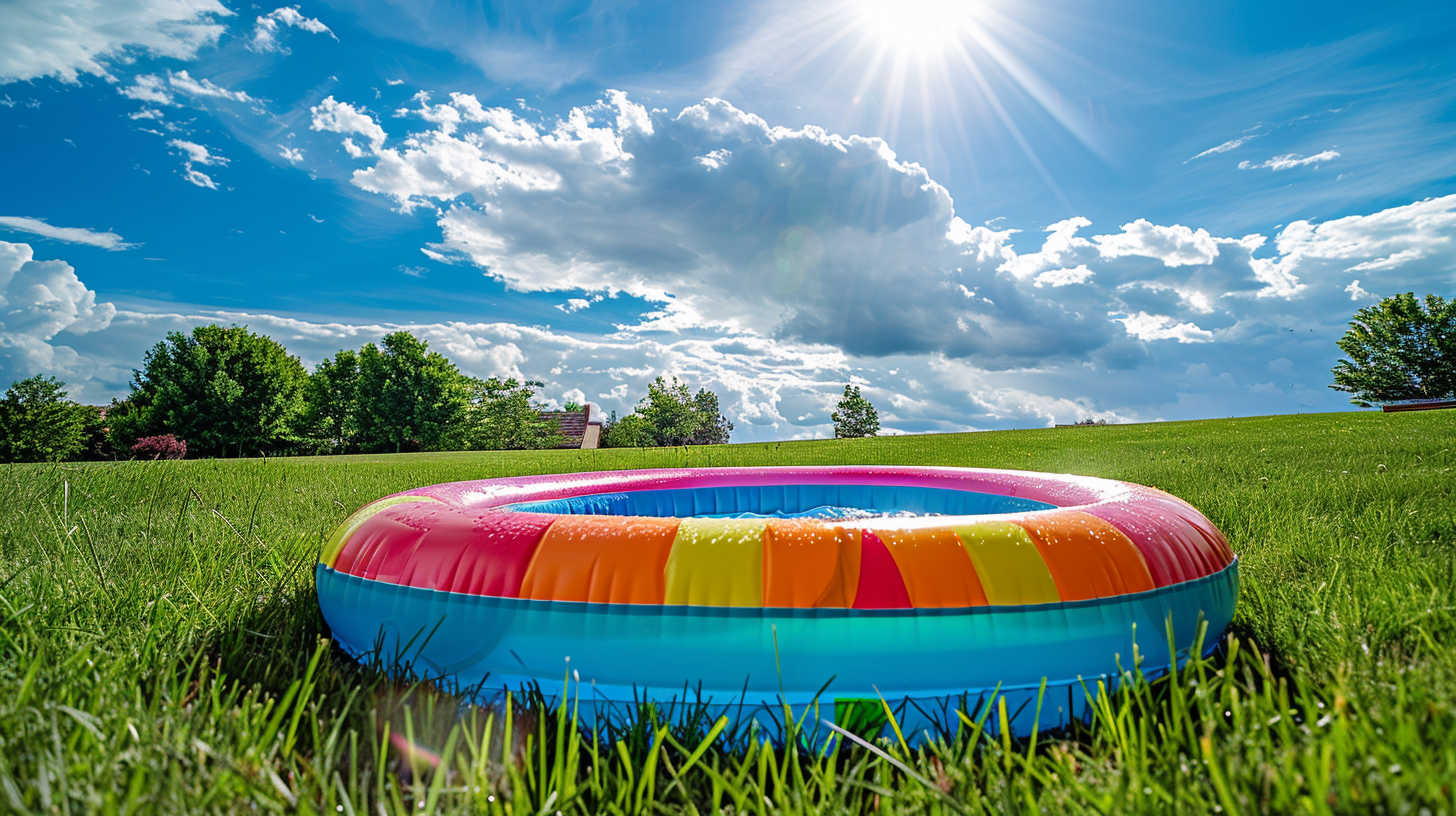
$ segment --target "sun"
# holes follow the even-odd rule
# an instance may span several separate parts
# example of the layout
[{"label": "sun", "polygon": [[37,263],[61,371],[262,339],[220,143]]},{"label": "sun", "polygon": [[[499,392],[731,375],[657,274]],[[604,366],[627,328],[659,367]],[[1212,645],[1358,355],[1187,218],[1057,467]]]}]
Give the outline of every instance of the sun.
[{"label": "sun", "polygon": [[940,53],[958,42],[974,24],[974,12],[978,4],[972,0],[855,0],[855,9],[860,23],[871,37],[898,51],[925,56]]}]

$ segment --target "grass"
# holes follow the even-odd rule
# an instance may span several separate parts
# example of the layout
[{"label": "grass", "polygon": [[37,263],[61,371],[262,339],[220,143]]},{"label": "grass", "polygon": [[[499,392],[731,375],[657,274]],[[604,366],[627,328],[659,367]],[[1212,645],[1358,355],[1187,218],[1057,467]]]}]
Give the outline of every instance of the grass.
[{"label": "grass", "polygon": [[[831,813],[1251,813],[1451,813],[1456,758],[1456,411],[1399,414],[1358,413],[918,437],[638,451],[454,454],[8,467],[0,481],[0,808],[35,813]],[[322,538],[355,508],[378,496],[424,483],[515,474],[617,468],[836,463],[990,466],[1097,475],[1155,485],[1191,501],[1223,529],[1242,559],[1243,593],[1226,648],[1216,660],[1193,662],[1177,675],[1100,694],[1092,726],[1015,742],[993,734],[998,708],[966,712],[957,734],[912,751],[897,739],[814,752],[711,731],[712,722],[674,728],[654,709],[599,734],[580,731],[569,707],[550,711],[529,698],[487,710],[353,663],[330,644],[313,595],[311,567]]]}]

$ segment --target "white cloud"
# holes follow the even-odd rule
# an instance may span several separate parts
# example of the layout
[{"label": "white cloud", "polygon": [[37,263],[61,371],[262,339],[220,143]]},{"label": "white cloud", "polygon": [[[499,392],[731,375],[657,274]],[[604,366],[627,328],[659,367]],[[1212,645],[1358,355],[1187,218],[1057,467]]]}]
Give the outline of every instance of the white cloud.
[{"label": "white cloud", "polygon": [[297,164],[303,161],[303,151],[299,148],[278,144],[279,155],[290,163]]},{"label": "white cloud", "polygon": [[0,27],[0,82],[24,81],[53,76],[64,82],[76,82],[82,73],[111,78],[106,64],[126,61],[133,52],[185,60],[194,59],[201,49],[216,43],[225,28],[218,20],[234,14],[216,0],[61,0],[14,0],[5,4],[4,25]]},{"label": "white cloud", "polygon": [[1092,242],[1078,236],[1077,232],[1091,225],[1091,221],[1080,215],[1054,223],[1044,229],[1049,235],[1039,252],[1020,254],[1011,253],[998,268],[1020,278],[1028,278],[1048,269],[1064,268],[1072,264],[1088,249],[1094,246]]},{"label": "white cloud", "polygon": [[[1275,236],[1224,237],[1196,226],[1129,218],[1121,229],[1100,233],[1081,216],[1060,221],[1018,252],[1016,228],[972,227],[957,215],[950,194],[917,165],[901,161],[881,140],[774,126],[716,99],[676,111],[650,111],[617,93],[554,120],[482,105],[470,95],[452,94],[441,104],[419,95],[385,133],[376,114],[330,96],[310,110],[313,130],[336,133],[361,160],[352,181],[403,209],[429,207],[440,227],[440,239],[420,249],[437,262],[470,263],[516,290],[557,292],[562,312],[580,311],[607,294],[626,293],[648,300],[649,313],[603,338],[504,324],[408,324],[471,372],[549,379],[551,392],[599,395],[607,409],[628,410],[654,375],[678,373],[719,391],[742,439],[828,435],[826,404],[855,376],[874,388],[888,429],[917,431],[1065,422],[1096,415],[1142,419],[1339,408],[1339,400],[1325,393],[1332,347],[1350,310],[1347,269],[1369,263],[1369,286],[1384,292],[1417,280],[1452,282],[1455,196],[1325,223],[1295,221]],[[142,352],[169,327],[210,319],[245,322],[274,334],[309,361],[392,330],[384,324],[325,324],[275,316],[198,312],[172,316],[125,313],[108,332],[127,359],[93,339],[75,346],[120,386]],[[1294,362],[1278,384],[1245,382],[1229,372],[1259,370],[1275,358]],[[202,144],[203,155],[179,146],[202,185],[216,187],[193,158],[218,158]]]},{"label": "white cloud", "polygon": [[1038,274],[1034,279],[1034,286],[1039,287],[1045,286],[1058,287],[1084,283],[1094,276],[1094,272],[1083,263],[1075,267],[1050,270]]},{"label": "white cloud", "polygon": [[1274,157],[1261,163],[1255,163],[1247,161],[1240,162],[1239,169],[1247,170],[1256,169],[1269,169],[1275,171],[1285,170],[1303,166],[1318,165],[1338,158],[1341,154],[1333,150],[1327,150],[1311,156],[1302,156],[1298,154],[1288,154]]},{"label": "white cloud", "polygon": [[95,362],[83,358],[67,345],[52,344],[52,340],[63,331],[76,335],[103,330],[109,325],[116,311],[111,303],[96,303],[96,294],[83,285],[70,265],[61,260],[37,261],[29,244],[0,241],[0,369],[13,380],[40,373],[68,376],[89,376],[95,369]]},{"label": "white cloud", "polygon": [[[1380,288],[1420,289],[1428,292],[1449,289],[1456,281],[1456,194],[1439,198],[1432,198],[1366,215],[1353,215],[1321,223],[1299,220],[1288,224],[1274,240],[1280,257],[1263,262],[1269,273],[1293,279],[1306,278],[1333,281],[1342,279],[1347,272],[1376,273]],[[1398,271],[1399,283],[1390,276]]]},{"label": "white cloud", "polygon": [[1136,256],[1160,259],[1167,267],[1173,267],[1212,264],[1219,256],[1218,242],[1204,229],[1194,230],[1181,225],[1163,226],[1155,225],[1142,218],[1122,226],[1121,234],[1097,236],[1093,239],[1097,244],[1102,258]]},{"label": "white cloud", "polygon": [[184,169],[183,177],[190,183],[200,187],[215,190],[219,188],[210,176],[187,165]]},{"label": "white cloud", "polygon": [[1131,315],[1119,316],[1113,315],[1113,319],[1123,324],[1128,334],[1142,340],[1160,340],[1173,339],[1180,343],[1200,343],[1213,342],[1214,334],[1191,323],[1180,323],[1170,317],[1139,312]]},{"label": "white cloud", "polygon": [[119,93],[134,100],[159,104],[175,104],[173,98],[164,81],[160,76],[143,74],[134,78],[133,85],[119,89]]},{"label": "white cloud", "polygon": [[207,165],[225,165],[229,163],[228,159],[210,152],[209,148],[203,145],[180,139],[175,139],[168,142],[169,146],[182,151],[186,154],[188,163]]},{"label": "white cloud", "polygon": [[[163,105],[177,105],[176,93],[194,99],[209,99],[249,103],[259,101],[243,91],[234,91],[218,85],[206,78],[194,78],[185,70],[173,72],[169,70],[165,76],[153,74],[141,74],[134,77],[132,85],[120,88],[118,92],[124,96],[139,101]],[[151,118],[161,118],[154,113]]]},{"label": "white cloud", "polygon": [[230,160],[214,153],[207,146],[180,139],[173,139],[167,143],[171,147],[185,153],[183,172],[184,179],[197,186],[217,190],[217,185],[209,175],[196,169],[195,165],[214,166],[226,166]]},{"label": "white cloud", "polygon": [[83,228],[53,226],[40,219],[17,216],[0,216],[0,225],[9,229],[31,233],[55,240],[98,247],[110,250],[124,250],[137,245],[125,243],[121,236],[112,232],[100,232]]},{"label": "white cloud", "polygon": [[1350,295],[1350,300],[1356,302],[1377,297],[1361,287],[1359,279],[1355,279],[1343,290]]},{"label": "white cloud", "polygon": [[1183,162],[1185,164],[1203,157],[1229,152],[1239,148],[1244,144],[1252,139],[1257,138],[1259,134],[1253,134],[1240,137],[1224,142],[1216,146],[1203,151]]},{"label": "white cloud", "polygon": [[[1048,226],[1040,248],[1019,252],[1012,244],[1019,230],[972,227],[956,215],[950,194],[917,165],[902,161],[879,139],[773,126],[716,98],[677,111],[651,110],[612,92],[557,119],[528,120],[525,113],[483,106],[474,96],[455,93],[439,105],[422,93],[396,117],[419,124],[386,149],[386,134],[372,115],[331,97],[312,110],[314,129],[339,133],[365,165],[353,172],[354,185],[387,197],[402,210],[435,209],[442,239],[421,249],[435,261],[469,262],[513,289],[567,293],[561,311],[578,311],[589,292],[628,293],[656,306],[627,332],[688,334],[699,329],[826,345],[858,357],[935,353],[995,370],[1090,360],[1118,366],[1139,366],[1154,345],[1192,346],[1272,332],[1278,313],[1313,308],[1304,298],[1323,298],[1330,272],[1313,261],[1329,249],[1304,245],[1299,221],[1280,232],[1272,249],[1266,236],[1220,237],[1200,227],[1132,219],[1113,234],[1089,234],[1090,220],[1076,216]],[[1428,243],[1450,232],[1437,220],[1391,228]],[[1346,267],[1411,248],[1394,239],[1382,254],[1351,257]]]},{"label": "white cloud", "polygon": [[1384,271],[1394,269],[1404,264],[1420,260],[1424,255],[1425,249],[1417,247],[1398,251],[1390,255],[1373,260],[1360,263],[1350,267],[1347,271],[1353,272],[1362,271]]},{"label": "white cloud", "polygon": [[256,20],[252,41],[249,46],[252,50],[260,52],[280,52],[286,55],[290,51],[279,43],[280,30],[284,27],[292,27],[311,33],[327,34],[337,41],[337,37],[321,20],[306,17],[299,12],[298,7],[281,7],[266,15],[259,16]]},{"label": "white cloud", "polygon": [[[385,131],[370,115],[347,103],[339,102],[331,95],[322,100],[319,105],[311,107],[311,130],[346,134],[361,134],[369,141],[371,152],[378,152],[387,137]],[[355,147],[349,152],[356,157],[363,157],[364,152]],[[346,146],[353,147],[353,142],[346,139]]]},{"label": "white cloud", "polygon": [[193,79],[186,70],[175,72],[168,72],[168,82],[176,90],[186,95],[196,98],[211,98],[242,102],[252,102],[257,100],[242,91],[233,91],[217,85],[207,78]]}]

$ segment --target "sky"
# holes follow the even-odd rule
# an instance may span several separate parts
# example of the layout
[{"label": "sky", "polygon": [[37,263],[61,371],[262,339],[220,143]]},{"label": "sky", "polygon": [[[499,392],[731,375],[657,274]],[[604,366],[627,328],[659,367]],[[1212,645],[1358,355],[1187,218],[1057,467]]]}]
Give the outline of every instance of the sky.
[{"label": "sky", "polygon": [[198,0],[0,0],[0,384],[40,373],[65,380],[74,399],[99,404],[125,395],[146,351],[170,333],[209,323],[238,324],[278,340],[310,368],[332,354],[408,329],[471,375],[541,380],[541,399],[627,413],[659,374],[717,391],[738,442],[832,436],[831,411],[850,382],[878,407],[884,433],[913,433],[1352,410],[1347,395],[1328,389],[1341,335],[1355,310],[1400,292],[1456,294],[1456,6],[1446,0],[1407,3],[851,0],[775,2],[469,2],[328,0],[281,6]]}]

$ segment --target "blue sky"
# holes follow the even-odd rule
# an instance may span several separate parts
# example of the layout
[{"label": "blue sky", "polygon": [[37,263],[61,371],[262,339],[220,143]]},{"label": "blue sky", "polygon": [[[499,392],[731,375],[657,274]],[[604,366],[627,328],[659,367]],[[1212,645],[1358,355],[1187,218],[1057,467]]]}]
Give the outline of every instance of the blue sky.
[{"label": "blue sky", "polygon": [[4,0],[0,19],[0,381],[53,373],[92,403],[122,395],[145,350],[169,332],[208,322],[239,323],[278,339],[307,364],[407,327],[470,373],[544,380],[543,398],[628,411],[654,375],[676,375],[718,391],[739,441],[824,436],[844,382],[861,382],[891,432],[1027,427],[1092,418],[1127,421],[1340,410],[1350,406],[1327,386],[1345,322],[1355,309],[1400,291],[1456,295],[1456,13],[1452,4],[1078,2],[507,3],[337,2],[257,6],[211,0]]}]

